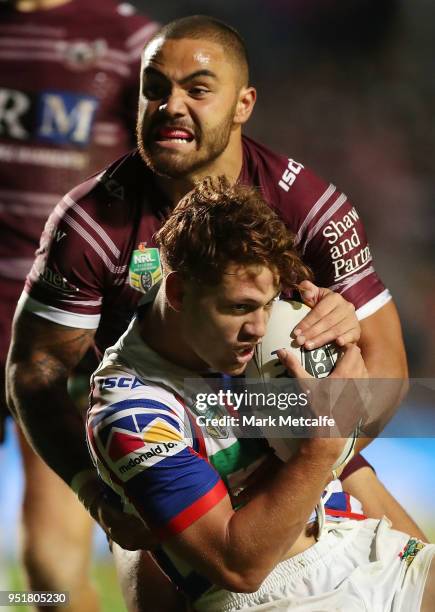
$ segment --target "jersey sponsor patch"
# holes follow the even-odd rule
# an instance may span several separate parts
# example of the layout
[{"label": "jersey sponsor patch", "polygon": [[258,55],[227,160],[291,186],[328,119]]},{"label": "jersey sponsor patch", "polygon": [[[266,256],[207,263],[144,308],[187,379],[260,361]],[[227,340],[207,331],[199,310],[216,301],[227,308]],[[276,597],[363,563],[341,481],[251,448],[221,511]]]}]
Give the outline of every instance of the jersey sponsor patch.
[{"label": "jersey sponsor patch", "polygon": [[345,278],[361,270],[372,258],[369,246],[365,244],[361,245],[361,240],[358,232],[357,225],[359,221],[359,216],[355,208],[352,208],[339,219],[331,220],[323,229],[323,235],[327,240],[329,246],[331,259],[334,269],[334,281],[336,282]]},{"label": "jersey sponsor patch", "polygon": [[96,426],[97,435],[104,448],[104,454],[118,477],[125,481],[133,477],[143,470],[154,466],[161,461],[182,451],[185,447],[178,422],[169,414],[153,414],[151,409],[149,413],[132,411],[122,412],[119,418],[108,417]]},{"label": "jersey sponsor patch", "polygon": [[95,115],[99,105],[98,99],[90,95],[58,90],[42,91],[36,94],[13,89],[0,88],[0,136],[25,143],[29,141],[54,143],[54,144],[84,147],[89,143]]},{"label": "jersey sponsor patch", "polygon": [[131,287],[145,294],[162,279],[162,270],[160,258],[159,249],[152,247],[148,249],[144,243],[140,243],[137,249],[134,250],[131,257],[129,268],[129,283]]}]

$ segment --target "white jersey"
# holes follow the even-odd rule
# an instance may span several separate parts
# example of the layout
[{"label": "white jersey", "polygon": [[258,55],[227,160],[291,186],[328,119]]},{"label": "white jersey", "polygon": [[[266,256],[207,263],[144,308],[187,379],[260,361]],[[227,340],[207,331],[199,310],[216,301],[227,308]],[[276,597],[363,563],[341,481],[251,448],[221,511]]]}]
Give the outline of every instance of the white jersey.
[{"label": "white jersey", "polygon": [[[167,551],[164,545],[165,539],[181,532],[206,513],[229,493],[235,508],[238,494],[246,487],[246,482],[273,452],[265,438],[237,438],[231,427],[202,425],[195,407],[186,401],[185,381],[197,377],[195,373],[172,364],[150,349],[140,337],[138,320],[134,319],[127,330],[115,345],[107,350],[101,364],[93,376],[90,408],[87,427],[89,446],[95,463],[103,479],[120,497],[126,510],[138,514],[161,539],[163,547],[154,555],[167,575],[195,601],[202,596],[213,586],[209,582]],[[327,514],[337,520],[364,519],[359,502],[343,492],[337,483],[325,492],[324,499]],[[215,413],[221,415],[229,406],[218,406]],[[211,392],[208,381],[204,383],[204,392]],[[315,508],[309,520],[315,520]],[[152,299],[153,290],[147,300]]]}]

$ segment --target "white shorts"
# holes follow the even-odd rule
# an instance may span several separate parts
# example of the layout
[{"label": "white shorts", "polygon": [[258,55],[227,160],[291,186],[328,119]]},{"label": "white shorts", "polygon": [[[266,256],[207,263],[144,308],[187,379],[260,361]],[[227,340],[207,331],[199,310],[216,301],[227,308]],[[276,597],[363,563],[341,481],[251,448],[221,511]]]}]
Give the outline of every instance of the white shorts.
[{"label": "white shorts", "polygon": [[411,539],[408,535],[390,528],[390,522],[385,518],[380,521],[375,519],[327,524],[319,541],[306,551],[277,565],[255,593],[232,593],[223,589],[205,595],[193,606],[198,612],[263,611],[288,610],[302,612],[419,612],[424,586],[431,561],[435,556],[435,544],[426,544],[413,555],[414,544],[408,547],[405,557],[401,556]]}]

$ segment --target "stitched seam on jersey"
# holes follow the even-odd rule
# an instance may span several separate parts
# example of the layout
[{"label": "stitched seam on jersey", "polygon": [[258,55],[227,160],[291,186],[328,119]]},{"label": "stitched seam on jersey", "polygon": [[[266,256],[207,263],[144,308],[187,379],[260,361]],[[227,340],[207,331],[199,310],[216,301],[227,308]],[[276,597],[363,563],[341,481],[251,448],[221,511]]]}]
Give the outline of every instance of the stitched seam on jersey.
[{"label": "stitched seam on jersey", "polygon": [[313,218],[323,206],[336,190],[336,187],[331,183],[322,195],[317,201],[311,209],[308,214],[304,221],[300,227],[296,235],[295,241],[295,245],[298,245],[301,240],[303,232],[304,232],[307,226]]},{"label": "stitched seam on jersey", "polygon": [[71,209],[75,211],[99,236],[104,241],[111,251],[115,257],[119,258],[120,254],[120,250],[116,246],[112,240],[102,226],[97,223],[82,207],[73,200],[70,196],[66,195],[64,198],[65,202],[72,205]]},{"label": "stitched seam on jersey", "polygon": [[103,250],[87,231],[83,228],[66,212],[63,217],[66,223],[76,230],[78,234],[82,236],[100,257],[111,273],[115,274],[121,274],[125,272],[127,266],[115,266]]},{"label": "stitched seam on jersey", "polygon": [[337,289],[341,288],[342,292],[346,291],[357,283],[361,280],[375,271],[372,265],[369,268],[344,281],[339,282],[329,287],[332,291],[336,291]]},{"label": "stitched seam on jersey", "polygon": [[308,244],[323,226],[347,200],[347,196],[345,194],[341,194],[337,199],[333,205],[325,212],[308,234],[302,249],[302,253],[304,253]]}]

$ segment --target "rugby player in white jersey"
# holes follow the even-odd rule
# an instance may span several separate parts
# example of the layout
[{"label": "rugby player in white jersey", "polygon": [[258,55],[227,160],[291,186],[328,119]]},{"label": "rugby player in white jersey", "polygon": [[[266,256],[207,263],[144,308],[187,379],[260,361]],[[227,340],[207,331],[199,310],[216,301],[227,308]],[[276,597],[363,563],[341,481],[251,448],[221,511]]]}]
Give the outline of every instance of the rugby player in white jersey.
[{"label": "rugby player in white jersey", "polygon": [[[186,393],[185,379],[206,379],[212,371],[241,376],[266,332],[272,305],[281,291],[295,288],[307,275],[307,269],[294,251],[294,237],[253,187],[231,186],[224,180],[205,179],[179,203],[157,236],[162,259],[163,281],[143,299],[137,315],[119,341],[107,351],[93,378],[88,424],[88,443],[100,476],[122,500],[124,508],[144,520],[156,541],[151,555],[197,611],[216,612],[242,610],[317,610],[401,612],[434,610],[433,592],[435,547],[392,528],[388,519],[366,519],[356,501],[339,491],[320,502],[323,491],[333,478],[332,467],[344,448],[344,439],[314,437],[303,441],[290,462],[280,462],[264,439],[244,439],[232,431],[210,431],[198,417],[197,402]],[[363,379],[369,376],[358,346],[347,344],[331,377],[337,379]],[[277,353],[287,368],[300,378],[307,376],[295,357],[283,350]],[[357,398],[337,398],[337,410],[353,411]],[[326,508],[326,523],[317,521],[312,512],[317,504]],[[343,497],[345,511],[328,515],[329,505],[335,508]],[[220,416],[227,406],[221,405],[215,414]]]}]

